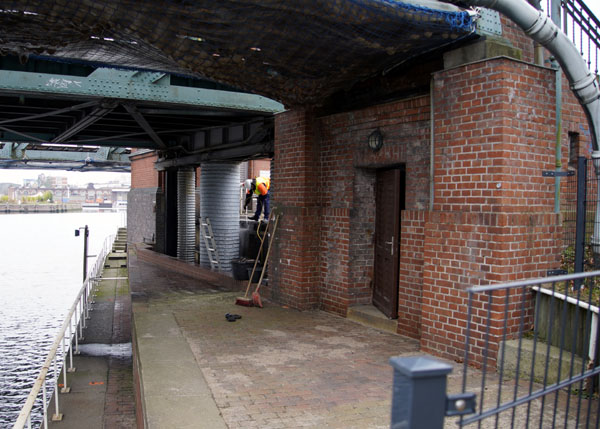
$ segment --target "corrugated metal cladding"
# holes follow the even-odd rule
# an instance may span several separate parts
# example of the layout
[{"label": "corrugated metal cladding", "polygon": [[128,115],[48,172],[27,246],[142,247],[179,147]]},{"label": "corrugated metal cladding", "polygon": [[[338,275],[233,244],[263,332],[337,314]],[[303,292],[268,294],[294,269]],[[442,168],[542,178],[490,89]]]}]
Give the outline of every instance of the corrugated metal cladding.
[{"label": "corrugated metal cladding", "polygon": [[[209,218],[211,223],[221,263],[221,272],[232,272],[231,260],[239,257],[239,229],[240,164],[236,163],[207,163],[201,165],[201,180],[200,187],[201,193],[200,216]],[[206,250],[202,244],[200,250],[200,264],[206,267],[210,266]]]},{"label": "corrugated metal cladding", "polygon": [[195,230],[195,172],[193,168],[183,168],[178,170],[177,175],[177,248],[177,258],[189,262],[194,262]]}]

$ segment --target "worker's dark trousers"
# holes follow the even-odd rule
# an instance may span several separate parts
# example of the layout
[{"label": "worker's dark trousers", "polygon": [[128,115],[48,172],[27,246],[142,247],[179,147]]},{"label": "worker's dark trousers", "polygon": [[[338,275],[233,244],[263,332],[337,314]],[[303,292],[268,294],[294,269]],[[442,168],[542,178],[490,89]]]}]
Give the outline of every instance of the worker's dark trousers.
[{"label": "worker's dark trousers", "polygon": [[264,218],[267,220],[270,212],[270,193],[265,194],[267,195],[259,195],[257,198],[257,206],[254,217],[258,220],[262,211],[264,206]]}]

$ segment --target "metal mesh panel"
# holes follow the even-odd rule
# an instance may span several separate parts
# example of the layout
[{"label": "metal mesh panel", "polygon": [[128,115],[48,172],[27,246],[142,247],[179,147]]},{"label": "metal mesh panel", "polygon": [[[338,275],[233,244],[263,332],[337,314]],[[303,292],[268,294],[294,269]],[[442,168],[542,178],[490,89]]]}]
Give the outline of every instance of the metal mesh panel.
[{"label": "metal mesh panel", "polygon": [[474,27],[472,15],[461,8],[433,0],[420,0],[418,5],[387,0],[308,0],[289,2],[270,0],[232,0],[214,1],[158,0],[140,2],[131,0],[85,0],[74,2],[55,0],[0,1],[0,54],[14,54],[25,58],[30,55],[109,66],[162,71],[212,79],[295,105],[312,103],[356,81],[430,50],[452,42],[471,33]]}]

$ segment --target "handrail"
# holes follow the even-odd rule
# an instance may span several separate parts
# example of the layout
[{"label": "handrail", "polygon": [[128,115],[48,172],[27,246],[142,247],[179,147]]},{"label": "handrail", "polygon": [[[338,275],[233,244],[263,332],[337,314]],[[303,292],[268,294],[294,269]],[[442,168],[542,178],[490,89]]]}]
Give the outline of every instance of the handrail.
[{"label": "handrail", "polygon": [[[75,370],[73,366],[73,350],[71,346],[74,332],[75,346],[75,354],[78,354],[79,339],[83,339],[83,331],[85,327],[85,320],[89,319],[90,302],[90,296],[102,270],[105,260],[113,245],[116,235],[110,235],[105,239],[103,247],[97,257],[94,265],[88,272],[87,276],[62,325],[60,330],[55,339],[40,372],[14,425],[13,429],[31,428],[31,414],[41,389],[42,393],[43,420],[44,428],[48,428],[48,421],[47,410],[49,403],[47,404],[46,381],[50,367],[54,366],[54,393],[56,414],[52,416],[54,420],[60,420],[62,416],[59,408],[58,381],[60,374],[57,365],[58,350],[62,343],[62,356],[63,382],[62,393],[68,393],[70,389],[67,384],[66,374]],[[65,369],[67,348],[70,356],[69,368]],[[68,337],[68,346],[66,343]]]},{"label": "handrail", "polygon": [[[597,74],[598,72],[598,55],[600,48],[600,21],[582,0],[561,0],[560,5],[565,14],[562,21],[562,29],[565,34],[569,35],[573,43],[577,46],[585,60],[590,70]],[[570,16],[571,22],[567,22]]]}]

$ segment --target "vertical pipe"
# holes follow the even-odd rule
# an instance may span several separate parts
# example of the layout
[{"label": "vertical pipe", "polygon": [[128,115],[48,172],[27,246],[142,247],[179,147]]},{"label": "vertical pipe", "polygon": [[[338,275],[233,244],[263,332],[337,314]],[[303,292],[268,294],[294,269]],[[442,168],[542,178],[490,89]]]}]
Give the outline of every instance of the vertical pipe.
[{"label": "vertical pipe", "polygon": [[[239,257],[239,250],[240,220],[239,211],[240,167],[239,163],[202,163],[200,191],[201,199],[201,217],[210,219],[221,263],[221,272],[232,273],[231,260]],[[200,265],[209,266],[209,260],[205,245],[200,245]]]},{"label": "vertical pipe", "polygon": [[430,195],[429,210],[433,212],[434,202],[434,181],[435,167],[434,169],[435,153],[434,145],[435,127],[434,122],[435,116],[434,109],[435,105],[434,94],[434,78],[432,78],[430,82],[430,164],[429,181]]},{"label": "vertical pipe", "polygon": [[[552,67],[556,70],[555,81],[556,92],[555,111],[555,162],[556,172],[561,171],[562,166],[561,153],[562,117],[562,71],[558,62],[554,59],[552,59]],[[552,0],[551,7],[551,18],[555,25],[560,28],[561,22],[561,7],[560,0]],[[560,178],[557,174],[555,177],[555,190],[554,209],[555,213],[560,213]]]},{"label": "vertical pipe", "polygon": [[177,171],[177,258],[187,262],[194,262],[195,238],[195,168],[182,168]]},{"label": "vertical pipe", "polygon": [[83,262],[83,281],[85,282],[87,275],[87,268],[88,242],[89,230],[87,224],[84,229],[84,241]]}]

